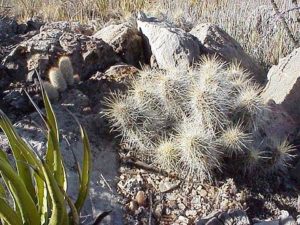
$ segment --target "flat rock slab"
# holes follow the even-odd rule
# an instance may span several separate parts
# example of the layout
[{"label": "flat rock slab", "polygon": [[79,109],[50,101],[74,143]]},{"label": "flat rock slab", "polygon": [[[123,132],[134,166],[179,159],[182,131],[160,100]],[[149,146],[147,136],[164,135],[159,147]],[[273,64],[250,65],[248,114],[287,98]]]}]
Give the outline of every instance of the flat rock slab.
[{"label": "flat rock slab", "polygon": [[280,59],[279,63],[271,68],[268,74],[268,82],[262,94],[262,95],[266,101],[273,101],[277,104],[282,106],[293,118],[299,125],[300,121],[300,85],[300,48],[296,49],[290,54],[284,58]]}]

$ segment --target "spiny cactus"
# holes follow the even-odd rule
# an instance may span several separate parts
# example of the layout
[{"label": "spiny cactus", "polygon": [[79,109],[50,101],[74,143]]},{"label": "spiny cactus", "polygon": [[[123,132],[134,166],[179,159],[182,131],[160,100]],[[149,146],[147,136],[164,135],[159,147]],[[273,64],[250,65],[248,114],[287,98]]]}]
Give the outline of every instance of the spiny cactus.
[{"label": "spiny cactus", "polygon": [[58,91],[50,82],[44,81],[43,84],[44,89],[46,92],[50,100],[57,100],[59,98],[59,94]]},{"label": "spiny cactus", "polygon": [[49,78],[50,82],[58,91],[62,92],[66,90],[67,88],[67,84],[63,75],[59,68],[55,67],[54,67],[49,70]]},{"label": "spiny cactus", "polygon": [[105,106],[104,115],[109,119],[112,129],[120,134],[123,142],[130,144],[132,150],[138,157],[150,159],[156,165],[168,171],[176,171],[184,177],[193,176],[201,180],[211,179],[215,172],[234,165],[234,171],[243,171],[248,174],[252,174],[258,171],[273,171],[286,168],[292,156],[291,154],[293,149],[286,141],[275,144],[258,133],[261,129],[262,114],[266,115],[269,110],[260,95],[261,88],[251,80],[246,72],[238,64],[226,65],[215,58],[206,58],[201,59],[200,64],[188,70],[175,70],[171,71],[153,70],[144,70],[131,83],[128,90],[123,93],[114,93],[105,99]]},{"label": "spiny cactus", "polygon": [[63,75],[68,85],[72,86],[74,83],[74,72],[73,68],[72,63],[69,57],[65,56],[62,56],[59,60],[59,68]]}]

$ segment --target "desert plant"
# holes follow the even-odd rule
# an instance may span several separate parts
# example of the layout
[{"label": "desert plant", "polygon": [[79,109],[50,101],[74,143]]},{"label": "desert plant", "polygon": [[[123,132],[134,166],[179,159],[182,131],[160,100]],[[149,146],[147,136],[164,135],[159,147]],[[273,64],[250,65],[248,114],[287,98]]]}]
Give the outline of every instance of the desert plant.
[{"label": "desert plant", "polygon": [[[186,71],[177,70],[173,71],[150,70],[142,71],[140,75],[133,80],[128,90],[123,93],[114,93],[104,101],[107,108],[103,112],[110,122],[113,130],[119,132],[123,142],[129,143],[134,153],[139,157],[148,159],[165,170],[176,171],[183,176],[189,175],[198,177],[200,180],[211,179],[215,171],[219,171],[232,165],[237,166],[234,171],[245,171],[250,174],[259,169],[266,171],[275,171],[286,168],[291,158],[292,147],[286,142],[282,144],[281,140],[276,140],[279,144],[273,144],[258,133],[261,128],[261,114],[268,114],[269,110],[260,95],[261,88],[249,78],[249,74],[242,69],[238,64],[228,65],[221,62],[216,58],[205,58],[201,60],[200,64]],[[266,162],[271,166],[261,167]],[[237,161],[233,165],[232,160]],[[263,145],[259,143],[268,143]]]},{"label": "desert plant", "polygon": [[50,100],[57,100],[59,96],[58,90],[49,82],[45,81],[43,83],[43,87],[48,96]]},{"label": "desert plant", "polygon": [[83,143],[83,160],[82,171],[78,165],[79,173],[79,190],[77,198],[74,203],[66,193],[67,187],[67,179],[64,165],[59,146],[59,133],[56,118],[46,92],[41,84],[41,88],[46,112],[46,116],[42,115],[41,111],[37,108],[47,127],[47,150],[44,157],[39,156],[30,145],[27,144],[19,135],[6,115],[0,109],[0,127],[4,132],[9,142],[13,155],[13,159],[9,160],[7,154],[0,149],[0,223],[4,225],[36,225],[47,224],[51,225],[72,224],[79,224],[79,214],[88,193],[91,169],[91,154],[88,137],[84,128],[80,124],[80,131]]},{"label": "desert plant", "polygon": [[67,84],[65,78],[60,69],[61,68],[53,67],[49,70],[49,80],[53,87],[55,87],[58,91],[62,92],[66,90],[67,88]]},{"label": "desert plant", "polygon": [[63,75],[68,85],[72,86],[74,83],[74,72],[73,68],[72,63],[69,57],[65,56],[64,56],[59,59],[59,68]]}]

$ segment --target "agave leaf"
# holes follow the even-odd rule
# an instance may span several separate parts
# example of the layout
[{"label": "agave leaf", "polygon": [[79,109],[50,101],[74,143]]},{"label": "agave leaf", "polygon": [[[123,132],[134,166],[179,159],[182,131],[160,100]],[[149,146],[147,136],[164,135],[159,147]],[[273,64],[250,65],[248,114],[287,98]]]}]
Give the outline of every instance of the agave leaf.
[{"label": "agave leaf", "polygon": [[70,224],[75,225],[79,225],[80,221],[79,219],[79,215],[77,210],[74,204],[71,199],[63,189],[61,189],[70,208],[69,218],[70,222]]},{"label": "agave leaf", "polygon": [[15,199],[16,204],[17,204],[22,216],[23,221],[27,224],[34,225],[40,225],[39,215],[36,206],[27,189],[24,182],[17,172],[16,174],[14,169],[7,161],[0,158],[0,170],[3,175],[9,182],[9,187]]},{"label": "agave leaf", "polygon": [[22,218],[8,205],[4,199],[0,198],[0,218],[5,221],[5,224],[14,225],[23,225]]},{"label": "agave leaf", "polygon": [[42,93],[46,114],[46,121],[48,128],[48,139],[46,156],[47,164],[49,165],[49,169],[54,173],[54,176],[59,186],[63,188],[66,192],[67,186],[67,180],[64,165],[61,154],[59,146],[59,130],[57,125],[57,121],[52,107],[49,100],[48,96],[43,87],[42,84],[40,77],[39,77]]},{"label": "agave leaf", "polygon": [[83,162],[80,183],[79,191],[77,199],[75,203],[76,209],[77,207],[78,212],[80,212],[89,191],[90,177],[91,169],[92,165],[91,160],[91,153],[89,141],[87,134],[85,129],[80,125],[80,130],[83,143],[84,153],[83,158]]},{"label": "agave leaf", "polygon": [[43,162],[43,173],[44,175],[47,188],[51,202],[52,210],[51,208],[52,213],[48,224],[50,225],[65,224],[69,224],[64,222],[68,221],[67,220],[68,216],[67,215],[67,211],[64,202],[64,196],[54,176],[54,175],[50,169],[47,164],[47,162]]},{"label": "agave leaf", "polygon": [[21,151],[18,143],[15,139],[15,133],[16,133],[12,124],[11,123],[1,110],[0,111],[0,126],[3,130],[7,137],[14,156],[18,173],[24,182],[28,191],[33,199],[36,201],[36,198],[34,186],[32,178],[32,174],[30,169],[26,164],[27,161]]}]

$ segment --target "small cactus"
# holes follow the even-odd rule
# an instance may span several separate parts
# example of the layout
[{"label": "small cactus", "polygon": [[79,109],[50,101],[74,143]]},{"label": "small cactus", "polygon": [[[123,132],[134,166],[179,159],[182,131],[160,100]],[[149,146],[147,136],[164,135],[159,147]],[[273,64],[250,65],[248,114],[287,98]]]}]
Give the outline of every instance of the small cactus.
[{"label": "small cactus", "polygon": [[276,171],[287,167],[290,160],[293,148],[286,142],[274,143],[266,140],[259,134],[261,126],[269,109],[260,96],[261,88],[249,78],[249,74],[236,64],[227,66],[215,58],[205,58],[201,60],[200,64],[187,70],[180,70],[164,71],[155,69],[142,71],[131,83],[128,90],[123,93],[115,93],[106,98],[104,114],[108,119],[113,130],[119,132],[123,141],[131,146],[132,152],[143,159],[146,158],[167,171],[176,171],[184,177],[196,177],[200,180],[211,180],[215,172],[235,166],[234,171],[243,171],[248,174],[253,174],[257,171],[262,172]]},{"label": "small cactus", "polygon": [[59,94],[58,91],[50,82],[44,81],[43,84],[44,89],[46,92],[50,100],[57,100],[59,98]]},{"label": "small cactus", "polygon": [[69,86],[72,86],[74,83],[74,73],[72,63],[69,57],[65,56],[62,56],[59,60],[59,68],[63,75],[65,79],[65,80]]},{"label": "small cactus", "polygon": [[49,70],[49,78],[50,82],[58,91],[62,92],[66,90],[67,88],[67,84],[64,77],[59,68],[55,67],[54,67]]}]

